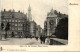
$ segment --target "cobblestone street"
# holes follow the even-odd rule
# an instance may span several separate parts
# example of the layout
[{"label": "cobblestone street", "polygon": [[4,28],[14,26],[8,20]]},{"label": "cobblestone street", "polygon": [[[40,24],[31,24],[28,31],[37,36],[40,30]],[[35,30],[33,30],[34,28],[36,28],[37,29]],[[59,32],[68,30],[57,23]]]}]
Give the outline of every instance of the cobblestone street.
[{"label": "cobblestone street", "polygon": [[[8,38],[6,40],[0,41],[0,43],[1,45],[48,45],[49,43],[47,43],[47,40],[45,41],[45,44],[42,44],[40,43],[40,39],[38,39],[38,41],[34,38],[31,39],[31,38]],[[63,41],[55,38],[53,38],[53,41],[52,40],[53,44],[52,45],[64,45],[65,43],[67,44],[67,41],[65,40]],[[63,43],[59,42],[62,41]],[[64,44],[63,44],[64,43]]]}]

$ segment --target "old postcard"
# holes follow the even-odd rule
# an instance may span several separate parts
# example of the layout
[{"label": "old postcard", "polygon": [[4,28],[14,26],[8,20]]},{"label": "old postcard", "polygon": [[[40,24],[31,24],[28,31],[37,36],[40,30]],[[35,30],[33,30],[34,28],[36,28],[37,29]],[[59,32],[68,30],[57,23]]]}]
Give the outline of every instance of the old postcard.
[{"label": "old postcard", "polygon": [[79,37],[80,39],[80,30],[79,25],[80,19],[79,21],[80,17],[79,11],[80,7],[80,0],[75,0],[77,1],[71,0],[0,0],[1,5],[0,10],[1,8],[0,13],[0,51],[3,52],[51,52],[49,51],[53,52],[66,51],[66,52],[69,51],[80,51],[80,47],[79,47],[80,42]]}]

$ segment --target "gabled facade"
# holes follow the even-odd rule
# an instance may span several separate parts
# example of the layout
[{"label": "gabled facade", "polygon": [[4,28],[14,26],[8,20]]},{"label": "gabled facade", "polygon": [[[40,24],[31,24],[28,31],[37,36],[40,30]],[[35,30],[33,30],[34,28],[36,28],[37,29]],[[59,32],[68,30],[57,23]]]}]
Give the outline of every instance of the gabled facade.
[{"label": "gabled facade", "polygon": [[44,34],[47,36],[51,36],[55,31],[56,25],[57,27],[58,20],[58,16],[55,14],[53,9],[51,9],[51,10],[47,15],[46,21],[44,23]]}]

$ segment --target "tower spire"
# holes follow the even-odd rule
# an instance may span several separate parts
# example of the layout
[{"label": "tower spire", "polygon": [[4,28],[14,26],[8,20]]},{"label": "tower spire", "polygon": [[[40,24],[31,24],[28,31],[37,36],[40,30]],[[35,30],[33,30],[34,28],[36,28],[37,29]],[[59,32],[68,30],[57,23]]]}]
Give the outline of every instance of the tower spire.
[{"label": "tower spire", "polygon": [[[29,21],[32,21],[32,17],[31,10],[30,4],[29,3],[28,11],[28,15]],[[31,0],[29,0],[29,1],[30,1]]]}]

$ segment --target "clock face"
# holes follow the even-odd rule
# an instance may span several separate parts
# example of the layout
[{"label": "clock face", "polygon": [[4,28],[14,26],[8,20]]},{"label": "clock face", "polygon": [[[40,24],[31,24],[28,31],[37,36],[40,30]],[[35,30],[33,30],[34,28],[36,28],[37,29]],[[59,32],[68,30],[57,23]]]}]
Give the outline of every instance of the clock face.
[{"label": "clock face", "polygon": [[52,21],[51,19],[49,22],[50,25],[53,25],[54,23],[53,19]]}]

